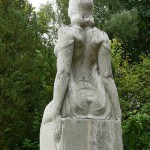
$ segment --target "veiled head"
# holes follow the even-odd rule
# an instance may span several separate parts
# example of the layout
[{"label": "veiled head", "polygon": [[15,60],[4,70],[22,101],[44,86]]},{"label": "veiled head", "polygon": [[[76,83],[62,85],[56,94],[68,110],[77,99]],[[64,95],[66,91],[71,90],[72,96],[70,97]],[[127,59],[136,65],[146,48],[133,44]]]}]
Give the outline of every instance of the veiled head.
[{"label": "veiled head", "polygon": [[94,25],[93,10],[93,0],[71,0],[69,1],[68,16],[70,17],[72,25],[73,24],[77,24],[83,26],[92,26]]}]

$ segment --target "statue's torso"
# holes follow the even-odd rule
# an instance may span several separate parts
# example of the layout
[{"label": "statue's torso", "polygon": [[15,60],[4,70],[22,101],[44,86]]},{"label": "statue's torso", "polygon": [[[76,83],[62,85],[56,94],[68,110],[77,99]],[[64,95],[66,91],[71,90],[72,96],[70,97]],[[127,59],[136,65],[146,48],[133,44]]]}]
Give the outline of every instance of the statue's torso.
[{"label": "statue's torso", "polygon": [[84,30],[81,28],[77,26],[73,27],[68,27],[71,32],[71,36],[73,36],[74,42],[74,46],[73,57],[72,61],[70,79],[68,89],[68,90],[65,97],[62,109],[62,116],[64,117],[71,116],[69,117],[87,118],[91,118],[98,117],[102,119],[105,119],[110,118],[110,104],[109,99],[107,93],[106,93],[98,71],[98,67],[97,63],[98,59],[98,52],[99,52],[102,41],[105,40],[104,32],[96,28],[92,28]]}]

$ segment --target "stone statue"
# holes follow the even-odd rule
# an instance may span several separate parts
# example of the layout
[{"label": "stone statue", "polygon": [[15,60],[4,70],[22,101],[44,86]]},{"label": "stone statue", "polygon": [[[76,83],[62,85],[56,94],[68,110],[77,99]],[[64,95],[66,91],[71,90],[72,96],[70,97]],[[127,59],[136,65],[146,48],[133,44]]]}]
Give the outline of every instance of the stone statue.
[{"label": "stone statue", "polygon": [[[121,113],[116,86],[113,77],[111,67],[111,53],[108,35],[94,26],[94,19],[92,15],[93,5],[93,0],[70,0],[69,5],[68,14],[71,20],[71,25],[67,26],[61,27],[58,32],[58,42],[56,46],[54,51],[57,58],[57,72],[55,80],[54,87],[53,100],[49,103],[45,109],[43,117],[42,124],[53,122],[55,127],[53,128],[55,140],[58,141],[61,137],[61,118],[85,119],[108,120],[116,120],[121,121]],[[94,150],[94,148],[89,149]]]}]

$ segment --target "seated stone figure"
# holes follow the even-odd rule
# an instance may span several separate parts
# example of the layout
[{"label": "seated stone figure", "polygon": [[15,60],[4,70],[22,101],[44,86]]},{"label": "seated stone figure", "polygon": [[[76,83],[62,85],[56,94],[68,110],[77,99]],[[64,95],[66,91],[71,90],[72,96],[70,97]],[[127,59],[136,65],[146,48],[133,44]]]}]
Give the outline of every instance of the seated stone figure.
[{"label": "seated stone figure", "polygon": [[85,118],[112,120],[121,120],[121,113],[117,90],[115,84],[112,73],[111,66],[111,58],[109,40],[108,36],[105,32],[100,30],[94,26],[94,20],[92,16],[93,2],[92,0],[70,0],[69,5],[68,14],[71,20],[71,25],[67,26],[61,27],[58,32],[58,42],[55,48],[55,54],[57,57],[57,72],[55,80],[54,87],[53,100],[49,103],[45,109],[42,122],[44,124],[53,121],[57,120],[57,118]]}]

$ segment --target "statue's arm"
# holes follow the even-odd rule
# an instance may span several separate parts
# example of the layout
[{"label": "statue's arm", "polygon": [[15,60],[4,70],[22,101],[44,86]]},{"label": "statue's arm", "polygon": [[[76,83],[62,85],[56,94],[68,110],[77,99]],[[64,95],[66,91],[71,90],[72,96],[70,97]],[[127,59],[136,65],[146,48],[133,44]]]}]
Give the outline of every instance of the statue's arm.
[{"label": "statue's arm", "polygon": [[113,112],[115,113],[115,117],[120,120],[121,118],[121,112],[119,100],[118,95],[117,89],[114,81],[111,67],[111,55],[110,48],[109,39],[106,33],[105,36],[105,37],[101,44],[101,46],[99,50],[98,59],[99,72],[103,83],[106,91],[107,92],[113,107]]},{"label": "statue's arm", "polygon": [[70,74],[72,62],[73,52],[74,46],[74,42],[73,38],[69,33],[68,35],[68,30],[66,28],[62,28],[64,29],[59,30],[58,35],[58,43],[55,49],[56,49],[57,57],[57,72],[54,84],[53,102],[53,107],[57,108],[59,114],[61,109],[64,97],[66,93],[68,86]]},{"label": "statue's arm", "polygon": [[58,43],[55,48],[55,53],[57,56],[57,73],[55,78],[53,94],[53,99],[46,107],[43,115],[43,119],[42,122],[45,123],[50,122],[54,120],[59,116],[60,116],[60,112],[65,95],[68,87],[69,80],[71,68],[74,45],[74,42],[73,37],[69,34],[68,33],[69,29],[68,31],[67,27],[62,27],[58,32]]}]

